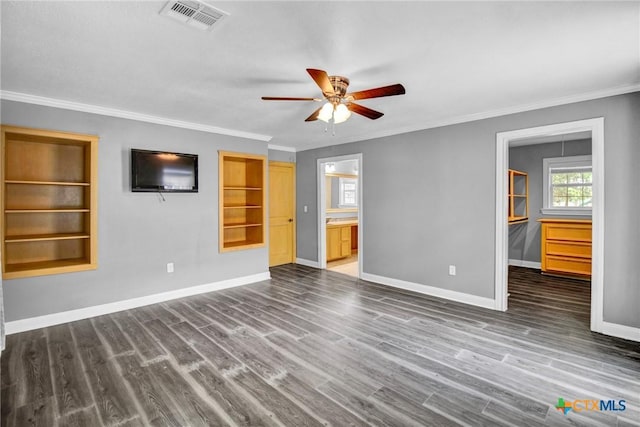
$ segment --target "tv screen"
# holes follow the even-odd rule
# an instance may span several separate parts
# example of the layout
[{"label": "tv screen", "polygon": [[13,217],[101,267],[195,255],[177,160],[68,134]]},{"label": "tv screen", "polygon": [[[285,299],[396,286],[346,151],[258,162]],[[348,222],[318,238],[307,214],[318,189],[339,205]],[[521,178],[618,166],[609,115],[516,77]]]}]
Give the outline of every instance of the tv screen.
[{"label": "tv screen", "polygon": [[187,154],[131,149],[131,163],[132,167],[131,182],[133,192],[198,192],[198,156],[193,154]]}]

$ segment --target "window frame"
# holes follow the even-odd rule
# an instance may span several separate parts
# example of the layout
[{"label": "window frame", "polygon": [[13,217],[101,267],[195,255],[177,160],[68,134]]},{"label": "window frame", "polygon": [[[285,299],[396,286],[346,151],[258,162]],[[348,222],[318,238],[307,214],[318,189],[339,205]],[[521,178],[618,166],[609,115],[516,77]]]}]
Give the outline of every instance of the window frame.
[{"label": "window frame", "polygon": [[[358,187],[357,178],[353,178],[339,177],[339,208],[354,208],[358,206]],[[354,193],[354,203],[345,203],[344,198],[345,200],[344,194],[345,190],[344,188],[345,184],[354,184],[354,189],[348,191]]]},{"label": "window frame", "polygon": [[[574,156],[547,158],[543,158],[543,205],[541,211],[542,214],[557,215],[584,216],[592,216],[592,207],[553,207],[552,198],[552,184],[550,178],[550,170],[555,169],[589,168],[593,171],[592,162],[592,155],[582,155],[580,156]],[[593,189],[593,178],[591,185]]]}]

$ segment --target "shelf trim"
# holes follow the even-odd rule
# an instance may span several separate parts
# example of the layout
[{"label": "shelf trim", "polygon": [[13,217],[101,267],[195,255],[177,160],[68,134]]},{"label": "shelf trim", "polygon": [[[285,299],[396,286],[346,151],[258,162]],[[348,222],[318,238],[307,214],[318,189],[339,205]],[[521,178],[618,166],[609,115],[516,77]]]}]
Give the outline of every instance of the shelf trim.
[{"label": "shelf trim", "polygon": [[5,236],[5,243],[31,242],[40,241],[70,240],[79,239],[86,239],[90,238],[90,235],[86,233],[61,233],[57,234],[46,234],[24,235],[13,235]]},{"label": "shelf trim", "polygon": [[513,219],[509,219],[508,221],[509,225],[519,224],[520,223],[524,223],[528,222],[528,217],[524,217],[524,218]]},{"label": "shelf trim", "polygon": [[226,186],[222,188],[225,190],[238,190],[257,191],[261,191],[264,189],[260,187],[254,187],[234,186]]},{"label": "shelf trim", "polygon": [[91,184],[87,182],[74,182],[52,181],[41,181],[19,180],[4,180],[5,184],[16,184],[37,185],[41,185],[64,186],[84,186],[89,187]]},{"label": "shelf trim", "polygon": [[238,241],[226,241],[223,246],[222,251],[230,251],[248,249],[261,247],[265,246],[265,242],[259,242],[244,240]]},{"label": "shelf trim", "polygon": [[225,206],[222,208],[227,209],[258,209],[263,207],[260,205],[238,205],[236,206]]},{"label": "shelf trim", "polygon": [[224,224],[223,227],[225,229],[246,228],[247,227],[258,227],[264,225],[260,223],[247,223],[245,224]]},{"label": "shelf trim", "polygon": [[90,212],[90,209],[83,208],[79,209],[5,209],[5,213],[10,214],[36,213],[79,213]]},{"label": "shelf trim", "polygon": [[96,268],[97,264],[91,262],[85,258],[71,258],[67,259],[63,259],[44,261],[6,264],[2,279],[10,279],[39,276],[46,274],[57,274],[81,271],[92,270]]}]

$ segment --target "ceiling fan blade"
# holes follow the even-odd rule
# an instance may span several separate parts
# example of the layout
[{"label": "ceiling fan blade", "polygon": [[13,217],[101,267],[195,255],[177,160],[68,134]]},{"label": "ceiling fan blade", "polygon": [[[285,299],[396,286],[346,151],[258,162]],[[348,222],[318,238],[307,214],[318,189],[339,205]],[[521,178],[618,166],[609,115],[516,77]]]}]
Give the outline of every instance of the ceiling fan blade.
[{"label": "ceiling fan blade", "polygon": [[316,83],[321,89],[323,93],[328,96],[335,96],[335,92],[333,87],[326,72],[322,70],[314,69],[307,69],[307,71]]},{"label": "ceiling fan blade", "polygon": [[405,94],[405,88],[400,84],[396,84],[388,86],[365,90],[346,94],[345,98],[349,98],[355,100],[374,98],[380,97],[400,95]]},{"label": "ceiling fan blade", "polygon": [[265,100],[274,101],[318,101],[316,102],[322,101],[322,99],[316,98],[311,98],[291,97],[268,97],[264,96],[260,99]]},{"label": "ceiling fan blade", "polygon": [[353,112],[364,116],[370,119],[374,120],[379,118],[383,116],[384,114],[380,112],[363,106],[358,104],[352,103],[345,104],[349,110]]},{"label": "ceiling fan blade", "polygon": [[313,112],[309,117],[305,119],[306,122],[318,120],[318,116],[322,108],[322,106]]}]

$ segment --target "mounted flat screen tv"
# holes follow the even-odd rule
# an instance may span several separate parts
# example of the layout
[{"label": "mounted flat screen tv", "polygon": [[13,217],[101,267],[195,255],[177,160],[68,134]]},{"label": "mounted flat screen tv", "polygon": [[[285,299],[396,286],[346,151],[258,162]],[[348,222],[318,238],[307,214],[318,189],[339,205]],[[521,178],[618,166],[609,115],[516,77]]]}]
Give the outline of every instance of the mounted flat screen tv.
[{"label": "mounted flat screen tv", "polygon": [[131,149],[131,187],[133,192],[198,192],[198,156],[193,154],[187,154]]}]

